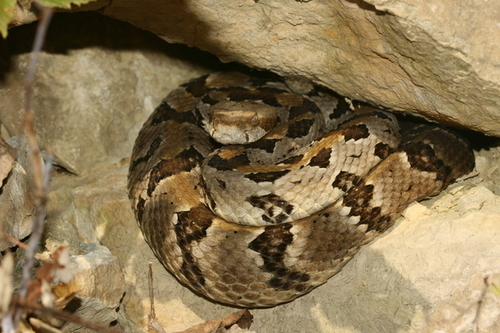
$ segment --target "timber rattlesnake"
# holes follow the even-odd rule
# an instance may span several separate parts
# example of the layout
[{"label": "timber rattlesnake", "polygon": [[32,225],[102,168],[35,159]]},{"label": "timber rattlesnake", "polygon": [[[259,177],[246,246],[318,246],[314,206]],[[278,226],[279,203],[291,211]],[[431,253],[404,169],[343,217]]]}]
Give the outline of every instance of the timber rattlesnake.
[{"label": "timber rattlesnake", "polygon": [[[321,89],[313,89],[302,95],[294,93],[283,81],[238,73],[214,73],[192,81],[171,92],[145,123],[139,134],[133,150],[128,180],[129,196],[142,232],[153,251],[167,269],[183,283],[197,292],[218,302],[245,307],[266,307],[293,300],[325,282],[343,267],[361,247],[389,228],[410,203],[439,193],[458,177],[471,171],[474,165],[473,153],[466,143],[450,131],[436,127],[420,126],[411,131],[401,142],[395,118],[389,113],[368,108],[356,111],[355,115],[337,117],[339,111],[348,109],[343,101],[336,99]],[[235,108],[250,110],[249,120],[252,126],[271,127],[252,112],[252,106],[263,108],[266,115],[269,106],[278,109],[278,117],[283,123],[262,138],[245,146],[234,145],[211,152],[220,145],[210,138],[204,127],[224,142],[233,140],[224,133],[226,116]],[[252,129],[245,127],[239,117],[235,124],[241,131],[233,136],[237,143],[253,139]],[[214,107],[223,110],[217,115],[206,115]],[[217,119],[215,128],[207,123],[206,117]],[[263,135],[259,127],[255,138]]]}]

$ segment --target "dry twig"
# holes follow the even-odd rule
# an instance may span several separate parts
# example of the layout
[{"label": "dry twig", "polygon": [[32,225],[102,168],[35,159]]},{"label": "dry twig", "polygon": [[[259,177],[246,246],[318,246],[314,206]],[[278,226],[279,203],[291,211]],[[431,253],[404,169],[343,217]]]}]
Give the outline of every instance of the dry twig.
[{"label": "dry twig", "polygon": [[18,299],[14,302],[21,307],[28,309],[39,316],[48,316],[65,321],[73,322],[82,326],[88,328],[92,329],[98,332],[107,333],[124,333],[120,330],[115,328],[110,328],[106,326],[93,323],[82,318],[76,315],[63,311],[58,311],[51,309],[46,308],[40,305],[32,303],[24,302]]},{"label": "dry twig", "polygon": [[154,304],[154,287],[153,278],[152,263],[150,262],[148,266],[148,284],[149,288],[150,306],[151,309],[149,314],[148,315],[148,329],[152,330],[159,333],[166,333],[166,331],[160,325],[156,316]]},{"label": "dry twig", "polygon": [[483,280],[484,284],[482,289],[481,294],[477,303],[477,306],[475,316],[472,322],[472,330],[474,333],[479,331],[479,322],[481,311],[481,310],[487,290],[490,284],[489,281],[489,277],[485,276]]},{"label": "dry twig", "polygon": [[[26,81],[25,102],[25,114],[24,123],[26,135],[31,149],[34,174],[34,188],[36,207],[36,211],[33,223],[33,228],[28,245],[28,249],[26,253],[26,260],[23,267],[21,285],[19,290],[20,304],[26,300],[31,274],[31,270],[34,264],[34,256],[39,244],[43,229],[43,226],[46,213],[46,206],[48,187],[48,181],[50,173],[50,160],[46,163],[44,172],[40,150],[37,144],[33,120],[32,103],[34,87],[34,78],[39,56],[53,11],[49,8],[38,6],[41,14],[39,21]],[[18,325],[22,312],[21,306],[16,306],[7,313],[2,319],[2,328],[5,333],[13,333]]]}]

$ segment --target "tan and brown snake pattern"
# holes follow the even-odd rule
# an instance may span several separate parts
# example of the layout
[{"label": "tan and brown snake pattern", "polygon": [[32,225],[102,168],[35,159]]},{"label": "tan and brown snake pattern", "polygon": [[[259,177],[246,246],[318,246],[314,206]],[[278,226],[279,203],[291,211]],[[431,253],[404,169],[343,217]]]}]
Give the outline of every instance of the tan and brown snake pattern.
[{"label": "tan and brown snake pattern", "polygon": [[[321,91],[313,90],[306,95],[297,95],[280,81],[263,77],[230,72],[212,74],[192,81],[171,92],[149,118],[141,129],[133,150],[128,181],[129,194],[136,217],[146,240],[163,265],[181,282],[196,292],[217,302],[244,307],[268,307],[293,300],[325,282],[345,265],[361,247],[389,228],[410,203],[437,194],[457,178],[471,171],[474,166],[474,156],[468,145],[453,132],[434,126],[418,126],[403,138],[401,145],[394,118],[383,111],[365,112],[342,121],[335,121],[338,112],[347,108],[342,100],[338,100]],[[249,99],[287,110],[291,120],[278,130],[251,144],[247,150],[237,146],[222,149],[222,153],[209,155],[219,145],[212,140],[204,129],[203,108],[221,101],[245,101]],[[234,198],[235,211],[246,204],[263,225],[253,225],[252,221],[241,224],[228,221],[214,214],[228,199],[217,202],[204,189],[214,178],[211,187],[221,187],[222,196],[231,190],[228,198]],[[241,178],[270,190],[260,195],[242,193],[236,181],[233,189],[226,188],[231,181],[213,172],[237,169],[243,172]],[[315,202],[328,195],[336,202],[319,205],[311,215],[294,218],[293,214],[307,194],[326,190],[335,192],[317,196]],[[281,192],[273,186],[280,183],[292,170],[305,170],[307,176],[316,170],[327,175],[321,187],[315,187],[316,176],[291,177],[291,186],[310,186],[306,191],[295,188]],[[318,138],[310,138],[308,131],[312,130],[311,113],[324,120],[323,129]],[[305,137],[305,148],[288,148],[292,156],[281,156],[281,139],[290,140],[293,147]],[[260,150],[266,164],[274,163],[272,167],[263,169],[252,160]],[[229,219],[240,219],[229,212]],[[290,199],[285,196],[295,190]]]}]

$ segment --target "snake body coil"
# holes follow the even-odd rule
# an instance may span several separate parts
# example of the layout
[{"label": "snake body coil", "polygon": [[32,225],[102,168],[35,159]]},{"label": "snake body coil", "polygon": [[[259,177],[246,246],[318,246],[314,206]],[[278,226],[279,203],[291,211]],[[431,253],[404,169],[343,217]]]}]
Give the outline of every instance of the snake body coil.
[{"label": "snake body coil", "polygon": [[[144,124],[134,146],[129,173],[128,187],[133,209],[144,236],[154,253],[171,273],[194,291],[218,302],[245,307],[268,307],[295,299],[322,284],[339,271],[361,247],[389,228],[410,203],[439,193],[458,177],[471,171],[474,165],[473,153],[464,141],[451,132],[437,127],[419,126],[406,136],[398,147],[400,136],[392,115],[378,110],[337,121],[332,120],[344,103],[316,89],[304,95],[296,94],[280,81],[234,73],[215,73],[192,81],[171,92]],[[279,129],[244,147],[236,145],[213,152],[219,146],[205,131],[204,110],[221,101],[255,103],[285,109],[289,116]],[[265,167],[258,165],[259,159],[264,161]],[[309,135],[314,130],[319,134]]]}]

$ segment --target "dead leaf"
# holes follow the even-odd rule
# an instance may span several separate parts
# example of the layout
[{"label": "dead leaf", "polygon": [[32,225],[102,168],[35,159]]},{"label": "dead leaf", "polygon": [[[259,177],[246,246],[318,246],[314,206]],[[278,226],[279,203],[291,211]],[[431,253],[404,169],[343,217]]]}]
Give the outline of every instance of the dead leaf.
[{"label": "dead leaf", "polygon": [[65,246],[61,246],[54,252],[53,257],[54,261],[58,264],[57,270],[55,272],[55,277],[60,281],[64,283],[70,282],[73,278],[73,274],[70,265],[70,257],[68,247]]},{"label": "dead leaf", "polygon": [[241,310],[219,319],[213,320],[208,321],[202,324],[197,325],[178,333],[223,333],[227,332],[232,326],[236,325],[240,328],[244,330],[248,329],[253,321],[253,317],[248,310]]},{"label": "dead leaf", "polygon": [[60,283],[52,286],[52,291],[56,298],[54,305],[54,310],[59,311],[65,308],[68,303],[73,299],[78,292],[82,289],[80,285],[74,282],[70,282],[68,283]]},{"label": "dead leaf", "polygon": [[[59,309],[62,309],[74,296],[80,288],[75,284],[66,286],[72,290],[67,292],[66,293],[61,285],[65,285],[65,282],[71,280],[73,277],[69,268],[69,256],[67,247],[60,246],[52,255],[52,260],[44,261],[41,267],[36,270],[35,274],[37,278],[31,280],[28,287],[27,302],[35,302],[39,299],[41,299],[43,305],[48,308],[52,308],[55,306],[65,304]],[[60,295],[54,295],[54,288],[50,286],[56,276],[60,276],[64,277],[60,279],[63,283],[56,287],[56,290],[60,292]],[[63,274],[58,274],[59,272],[63,272]],[[56,305],[56,297],[58,302]]]}]

